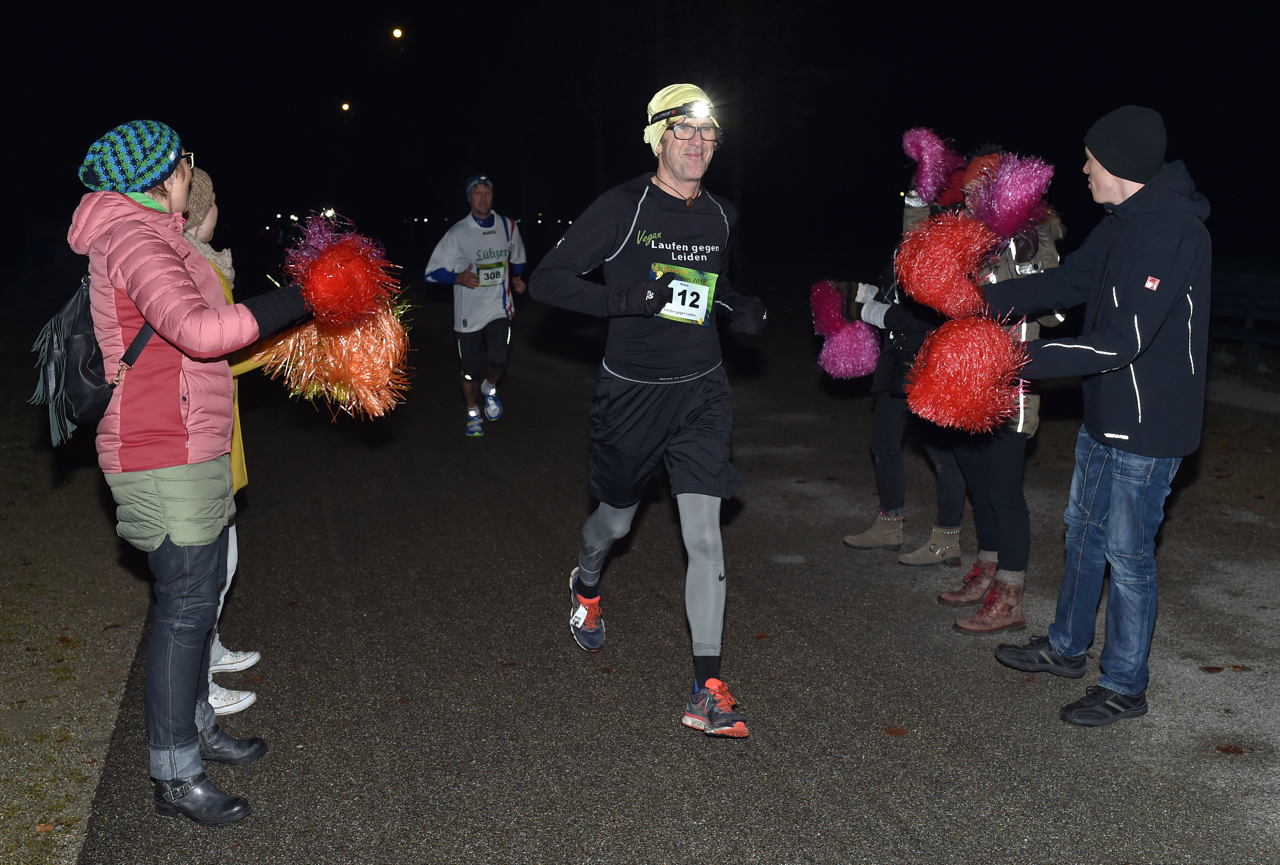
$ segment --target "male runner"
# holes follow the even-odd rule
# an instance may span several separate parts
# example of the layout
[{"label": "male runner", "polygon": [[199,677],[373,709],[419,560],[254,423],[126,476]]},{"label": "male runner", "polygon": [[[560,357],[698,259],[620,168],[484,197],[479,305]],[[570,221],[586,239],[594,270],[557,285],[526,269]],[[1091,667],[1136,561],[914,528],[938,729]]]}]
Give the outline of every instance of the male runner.
[{"label": "male runner", "polygon": [[[526,287],[521,275],[526,258],[523,242],[514,220],[502,217],[492,210],[493,183],[486,175],[476,175],[467,180],[466,193],[471,209],[471,215],[454,224],[437,243],[426,269],[426,282],[454,285],[455,328],[462,368],[462,390],[467,406],[466,436],[483,436],[482,418],[497,422],[503,411],[495,386],[506,368],[511,319],[515,313],[510,292],[523,293]],[[482,371],[481,341],[485,343],[488,368]],[[483,416],[477,405],[482,394],[484,401]]]},{"label": "male runner", "polygon": [[[746,738],[748,729],[719,673],[726,581],[719,521],[721,500],[732,496],[744,478],[729,461],[732,421],[729,384],[722,365],[715,318],[727,314],[734,332],[759,333],[766,315],[760,299],[738,295],[724,276],[735,209],[702,188],[701,181],[722,137],[710,99],[697,86],[684,84],[665,87],[649,102],[644,137],[658,159],[657,169],[604,193],[578,218],[532,276],[530,288],[534,298],[565,308],[610,318],[608,339],[591,409],[590,486],[600,505],[583,526],[578,567],[571,572],[571,632],[581,649],[598,652],[605,637],[598,590],[602,566],[613,542],[627,535],[644,489],[660,462],[664,462],[678,506],[687,554],[686,610],[692,637],[694,684],[682,718],[685,725],[714,736]],[[603,264],[604,286],[580,277]]]}]

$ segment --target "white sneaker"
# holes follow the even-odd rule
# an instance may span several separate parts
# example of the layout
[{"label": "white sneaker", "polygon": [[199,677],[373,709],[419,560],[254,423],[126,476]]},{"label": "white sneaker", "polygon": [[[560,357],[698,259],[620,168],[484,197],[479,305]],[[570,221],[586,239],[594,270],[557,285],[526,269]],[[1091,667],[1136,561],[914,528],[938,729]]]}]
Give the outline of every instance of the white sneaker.
[{"label": "white sneaker", "polygon": [[244,710],[256,702],[256,693],[252,691],[242,691],[230,690],[211,682],[209,686],[209,702],[217,716],[236,713]]},{"label": "white sneaker", "polygon": [[247,669],[260,661],[261,655],[259,651],[243,652],[234,652],[227,649],[221,657],[216,659],[211,663],[210,673],[238,672]]}]

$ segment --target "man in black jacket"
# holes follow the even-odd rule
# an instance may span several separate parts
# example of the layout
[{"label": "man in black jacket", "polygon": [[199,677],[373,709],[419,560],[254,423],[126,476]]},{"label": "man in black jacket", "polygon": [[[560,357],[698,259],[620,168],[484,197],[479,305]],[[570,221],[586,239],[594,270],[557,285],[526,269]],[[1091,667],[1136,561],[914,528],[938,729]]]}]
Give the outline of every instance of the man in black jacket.
[{"label": "man in black jacket", "polygon": [[1211,260],[1210,236],[1203,223],[1210,211],[1181,161],[1164,163],[1166,136],[1161,116],[1147,107],[1125,106],[1100,118],[1085,136],[1088,184],[1095,201],[1103,205],[1108,216],[1058,269],[983,289],[993,310],[1020,313],[1085,304],[1084,331],[1079,338],[1032,341],[1027,378],[1082,376],[1085,421],[1077,440],[1075,470],[1066,514],[1066,572],[1049,636],[1033,638],[1027,646],[1001,645],[997,659],[1014,668],[1079,678],[1085,674],[1085,652],[1092,641],[1105,566],[1112,565],[1100,685],[1087,687],[1085,697],[1062,708],[1060,718],[1076,725],[1100,726],[1147,713],[1148,658],[1156,610],[1155,536],[1163,518],[1163,505],[1182,458],[1199,447],[1205,387]]},{"label": "man in black jacket", "polygon": [[[610,319],[608,339],[591,409],[590,486],[600,505],[583,526],[578,567],[570,574],[570,630],[577,644],[588,652],[600,651],[606,633],[600,611],[599,575],[612,543],[628,534],[645,486],[663,461],[678,503],[687,558],[686,611],[692,638],[694,681],[682,723],[712,736],[746,738],[748,729],[719,673],[726,580],[719,523],[720,501],[732,496],[744,478],[729,460],[732,421],[729,384],[721,363],[716,317],[728,314],[732,331],[758,333],[766,316],[760,300],[736,294],[724,273],[736,213],[731,205],[702,188],[701,181],[722,136],[711,101],[698,87],[685,84],[663,88],[649,103],[644,137],[658,159],[657,169],[602,194],[574,223],[531,278],[528,291],[536,300]],[[603,264],[605,285],[581,278]]]}]

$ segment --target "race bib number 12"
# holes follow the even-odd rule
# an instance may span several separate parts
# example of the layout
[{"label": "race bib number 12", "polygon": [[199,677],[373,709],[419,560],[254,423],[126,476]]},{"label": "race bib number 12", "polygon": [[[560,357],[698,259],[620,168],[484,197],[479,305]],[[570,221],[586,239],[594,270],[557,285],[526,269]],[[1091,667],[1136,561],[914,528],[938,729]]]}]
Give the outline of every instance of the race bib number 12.
[{"label": "race bib number 12", "polygon": [[709,312],[713,301],[717,274],[672,265],[655,263],[651,265],[650,278],[657,279],[669,272],[675,276],[671,283],[673,294],[672,300],[657,314],[669,320],[705,326],[710,324]]}]

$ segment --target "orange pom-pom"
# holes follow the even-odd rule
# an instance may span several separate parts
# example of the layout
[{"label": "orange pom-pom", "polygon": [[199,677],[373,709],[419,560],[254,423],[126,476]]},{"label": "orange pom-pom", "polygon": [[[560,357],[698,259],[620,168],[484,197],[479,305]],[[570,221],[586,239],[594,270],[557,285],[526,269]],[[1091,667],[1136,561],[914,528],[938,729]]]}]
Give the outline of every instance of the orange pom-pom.
[{"label": "orange pom-pom", "polygon": [[946,322],[927,336],[909,373],[905,387],[909,409],[919,416],[941,426],[960,429],[972,433],[986,433],[1017,412],[1023,389],[1017,375],[1029,360],[1025,344],[987,317],[971,317]]},{"label": "orange pom-pom", "polygon": [[895,271],[904,291],[915,300],[955,319],[978,315],[984,309],[985,301],[975,282],[975,275],[982,261],[1000,243],[995,234],[979,221],[964,213],[943,213],[917,225],[904,236],[895,259]]},{"label": "orange pom-pom", "polygon": [[264,362],[264,369],[273,379],[283,375],[291,394],[311,400],[325,399],[336,417],[337,409],[354,416],[381,417],[401,402],[409,385],[406,361],[409,348],[407,332],[401,320],[409,304],[392,307],[384,302],[377,311],[355,327],[342,328],[314,320],[266,340],[256,357]]}]

